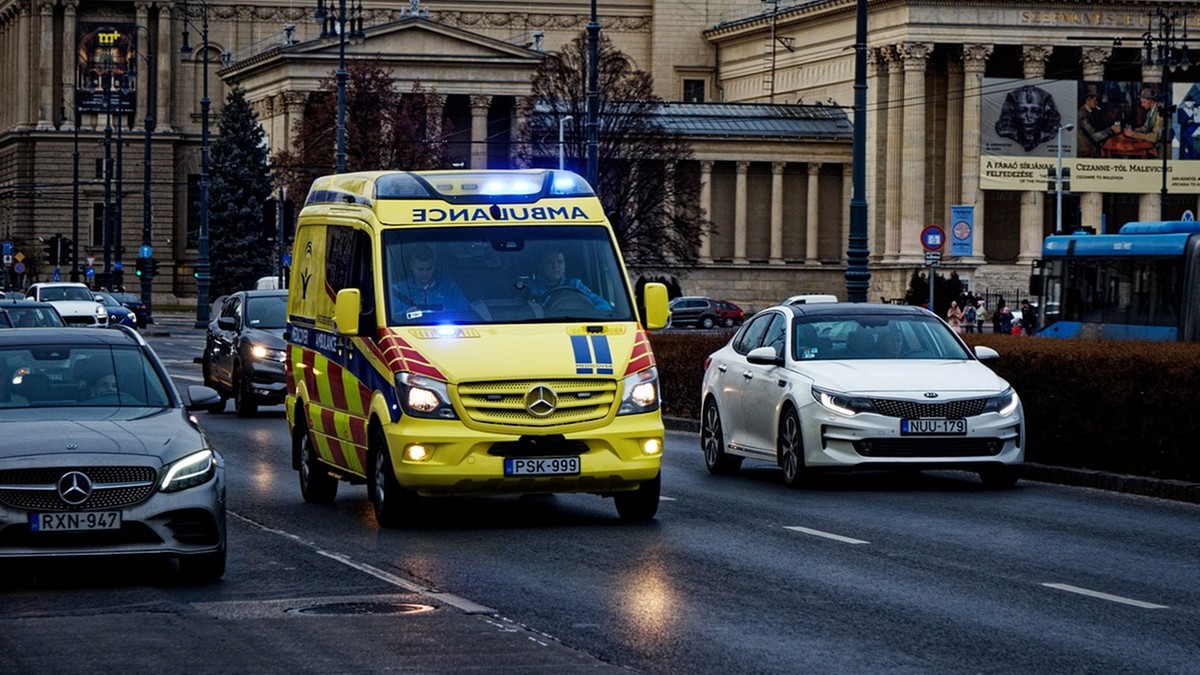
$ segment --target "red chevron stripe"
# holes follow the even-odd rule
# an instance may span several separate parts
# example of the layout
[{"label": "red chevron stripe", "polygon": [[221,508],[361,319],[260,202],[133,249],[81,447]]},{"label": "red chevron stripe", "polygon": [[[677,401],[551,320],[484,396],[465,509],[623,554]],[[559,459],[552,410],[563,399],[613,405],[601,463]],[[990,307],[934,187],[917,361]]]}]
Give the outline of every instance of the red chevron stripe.
[{"label": "red chevron stripe", "polygon": [[342,374],[343,370],[341,366],[330,362],[327,375],[330,385],[333,407],[338,410],[347,410],[347,401],[342,378]]},{"label": "red chevron stripe", "polygon": [[350,419],[350,427],[353,441],[356,446],[365,446],[367,442],[366,423],[366,419],[354,417]]}]

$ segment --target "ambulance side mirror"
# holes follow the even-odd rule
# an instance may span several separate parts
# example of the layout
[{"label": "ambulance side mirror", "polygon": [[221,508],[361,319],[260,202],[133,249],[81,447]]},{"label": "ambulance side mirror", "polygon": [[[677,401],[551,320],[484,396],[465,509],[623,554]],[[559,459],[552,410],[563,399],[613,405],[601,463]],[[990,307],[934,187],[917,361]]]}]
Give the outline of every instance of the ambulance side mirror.
[{"label": "ambulance side mirror", "polygon": [[356,288],[344,288],[337,293],[335,307],[335,332],[341,336],[355,336],[359,334],[359,320],[361,313],[361,291]]},{"label": "ambulance side mirror", "polygon": [[644,284],[643,293],[645,314],[642,318],[644,327],[649,330],[656,330],[665,327],[669,318],[668,293],[666,285],[661,283],[652,282]]}]

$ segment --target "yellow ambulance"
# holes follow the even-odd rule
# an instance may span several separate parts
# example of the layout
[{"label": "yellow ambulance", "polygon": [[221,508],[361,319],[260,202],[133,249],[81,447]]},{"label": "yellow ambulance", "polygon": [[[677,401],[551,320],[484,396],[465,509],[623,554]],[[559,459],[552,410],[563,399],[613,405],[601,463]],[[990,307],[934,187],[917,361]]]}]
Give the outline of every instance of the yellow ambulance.
[{"label": "yellow ambulance", "polygon": [[288,302],[287,417],[302,495],[307,502],[331,503],[341,481],[365,485],[378,522],[387,528],[418,523],[430,497],[453,495],[583,493],[612,497],[621,519],[652,520],[658,508],[663,437],[658,376],[646,331],[667,324],[667,288],[646,283],[639,309],[611,227],[590,185],[575,173],[551,170],[459,170],[420,172],[362,172],[320,177],[313,183],[297,222]]}]

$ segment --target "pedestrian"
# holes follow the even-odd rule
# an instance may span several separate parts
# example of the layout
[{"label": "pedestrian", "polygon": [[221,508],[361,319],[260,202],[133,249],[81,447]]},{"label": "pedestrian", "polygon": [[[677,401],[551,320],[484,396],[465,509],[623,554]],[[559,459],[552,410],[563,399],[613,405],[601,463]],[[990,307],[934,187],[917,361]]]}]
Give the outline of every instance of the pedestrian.
[{"label": "pedestrian", "polygon": [[984,327],[987,317],[986,303],[983,299],[979,299],[976,303],[977,304],[976,323],[977,332],[981,334],[984,332]]},{"label": "pedestrian", "polygon": [[995,325],[997,326],[996,332],[1000,334],[1010,335],[1013,331],[1014,326],[1013,322],[1015,317],[1007,306],[1002,306],[996,314],[994,318]]},{"label": "pedestrian", "polygon": [[975,304],[968,299],[968,301],[963,312],[963,326],[966,333],[970,334],[975,332],[977,317],[977,309]]},{"label": "pedestrian", "polygon": [[1020,322],[1023,335],[1031,336],[1035,334],[1038,326],[1037,310],[1031,304],[1028,299],[1021,300],[1021,307],[1022,317]]},{"label": "pedestrian", "polygon": [[951,301],[950,305],[948,309],[946,318],[947,322],[956,333],[961,333],[962,329],[963,313],[959,307],[957,301]]},{"label": "pedestrian", "polygon": [[1006,309],[1006,303],[1003,296],[998,296],[994,311],[992,315],[993,332],[997,334],[1001,333],[1001,315],[1003,310]]}]

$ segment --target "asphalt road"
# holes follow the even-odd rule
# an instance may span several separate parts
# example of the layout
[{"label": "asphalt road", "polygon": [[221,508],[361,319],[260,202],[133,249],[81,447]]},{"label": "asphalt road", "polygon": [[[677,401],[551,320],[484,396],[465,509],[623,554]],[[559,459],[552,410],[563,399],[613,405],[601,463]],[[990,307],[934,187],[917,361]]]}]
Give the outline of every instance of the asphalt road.
[{"label": "asphalt road", "polygon": [[[379,530],[361,486],[343,485],[337,503],[326,508],[303,503],[287,457],[286,424],[278,406],[253,419],[198,413],[199,420],[227,459],[231,521],[230,567],[223,583],[179,588],[160,566],[56,565],[9,571],[0,585],[0,671],[61,672],[87,663],[104,672],[128,669],[188,672],[576,671],[617,668],[648,672],[1197,672],[1200,661],[1200,506],[1031,481],[1009,491],[984,491],[972,474],[948,472],[834,476],[800,492],[786,489],[776,467],[748,462],[736,477],[709,477],[693,433],[668,434],[661,509],[654,523],[630,526],[618,520],[611,501],[587,495],[534,498],[504,497],[430,501],[423,526],[408,530]],[[179,329],[151,339],[181,384],[198,382],[201,333]]]}]

